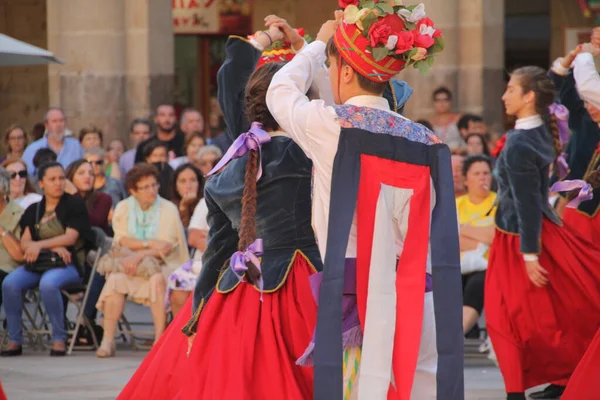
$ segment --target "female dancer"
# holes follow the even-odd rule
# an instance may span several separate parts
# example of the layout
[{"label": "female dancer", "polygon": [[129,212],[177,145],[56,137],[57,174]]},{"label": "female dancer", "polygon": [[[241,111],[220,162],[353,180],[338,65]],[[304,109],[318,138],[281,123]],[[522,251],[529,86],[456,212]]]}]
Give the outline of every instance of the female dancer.
[{"label": "female dancer", "polygon": [[[191,316],[191,306],[186,305],[122,392],[119,399],[207,399],[312,399],[312,370],[294,365],[310,342],[316,321],[316,307],[308,281],[310,275],[323,269],[311,225],[311,181],[312,165],[293,141],[278,134],[278,127],[265,106],[265,94],[272,77],[282,65],[269,63],[260,67],[246,80],[256,65],[261,53],[245,39],[233,36],[227,43],[227,59],[219,73],[220,100],[228,105],[224,109],[230,135],[247,124],[243,111],[244,87],[247,114],[251,120],[259,122],[269,134],[257,130],[257,126],[234,143],[243,145],[266,141],[259,152],[257,147],[223,167],[223,163],[216,166],[223,171],[207,181],[205,194],[209,212],[210,231],[201,274],[194,298],[197,304],[195,315],[186,328],[188,335],[197,332],[188,362],[185,357],[189,340],[179,331]],[[258,238],[262,239],[262,253],[259,270],[250,266],[252,276],[240,283],[237,275],[244,271],[221,268],[230,265],[230,258],[242,259],[252,251],[257,255]],[[264,47],[277,38],[278,29],[271,29],[268,35],[258,33],[253,39]],[[240,370],[242,374],[230,374],[234,370]]]},{"label": "female dancer", "polygon": [[[554,85],[544,70],[536,67],[524,67],[513,72],[503,99],[508,114],[518,117],[514,130],[509,132],[505,146],[497,162],[499,191],[496,218],[497,229],[491,249],[485,289],[485,306],[488,330],[495,349],[509,399],[525,399],[524,390],[539,384],[568,378],[590,344],[600,321],[600,273],[596,264],[600,256],[600,248],[576,236],[568,225],[564,226],[548,203],[549,166],[554,162],[559,145],[557,122],[547,111],[555,96]],[[550,134],[543,119],[550,119]]]}]

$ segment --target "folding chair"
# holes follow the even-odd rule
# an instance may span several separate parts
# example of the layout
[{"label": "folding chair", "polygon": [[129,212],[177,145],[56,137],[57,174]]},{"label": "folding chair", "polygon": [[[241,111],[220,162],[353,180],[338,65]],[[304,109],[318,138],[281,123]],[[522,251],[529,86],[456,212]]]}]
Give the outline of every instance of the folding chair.
[{"label": "folding chair", "polygon": [[[89,277],[86,284],[71,285],[60,290],[72,305],[73,303],[77,309],[77,317],[75,322],[75,326],[72,332],[72,337],[67,354],[71,354],[73,350],[80,327],[84,325],[91,334],[93,345],[82,346],[87,349],[93,349],[99,347],[98,339],[90,321],[84,316],[84,312],[89,296],[92,279],[94,278],[100,257],[108,252],[110,248],[110,243],[107,239],[106,234],[100,228],[92,227],[94,234],[94,246],[95,253],[93,256],[92,266],[89,272]],[[73,295],[84,292],[81,302],[75,299]]]}]

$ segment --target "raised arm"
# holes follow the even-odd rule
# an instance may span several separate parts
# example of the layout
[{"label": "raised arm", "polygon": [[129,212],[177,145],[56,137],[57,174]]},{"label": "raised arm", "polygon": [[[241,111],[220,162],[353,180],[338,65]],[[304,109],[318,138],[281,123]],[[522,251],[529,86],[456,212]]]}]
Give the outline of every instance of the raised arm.
[{"label": "raised arm", "polygon": [[579,95],[583,100],[587,101],[597,108],[600,108],[600,76],[597,71],[594,61],[593,54],[590,52],[582,52],[575,57],[573,74],[575,82]]},{"label": "raised arm", "polygon": [[218,89],[218,102],[223,114],[225,123],[227,128],[226,131],[232,141],[236,139],[238,135],[248,130],[249,126],[249,122],[244,111],[244,94],[247,81],[256,66],[261,53],[250,41],[239,36],[230,36],[227,41],[225,50],[226,56],[225,61],[220,68],[217,75]]}]

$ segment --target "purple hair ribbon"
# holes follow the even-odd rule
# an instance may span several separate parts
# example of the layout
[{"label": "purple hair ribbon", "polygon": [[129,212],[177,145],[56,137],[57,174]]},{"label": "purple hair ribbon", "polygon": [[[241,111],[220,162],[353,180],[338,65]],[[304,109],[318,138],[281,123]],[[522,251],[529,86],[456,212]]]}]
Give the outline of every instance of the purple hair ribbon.
[{"label": "purple hair ribbon", "polygon": [[565,145],[569,139],[569,127],[568,123],[569,113],[568,109],[563,105],[557,103],[553,103],[553,104],[549,106],[549,113],[555,116],[558,124],[559,138],[561,145]]},{"label": "purple hair ribbon", "polygon": [[[258,257],[263,254],[263,241],[259,238],[249,245],[245,251],[238,251],[233,254],[230,261],[230,268],[240,281],[243,279],[242,274],[248,270],[246,263],[250,262],[261,272],[260,261]],[[260,291],[260,298],[262,302],[262,295],[264,286],[263,277],[262,279],[262,272],[257,283],[257,285]]]},{"label": "purple hair ribbon", "polygon": [[567,154],[564,152],[560,154],[556,161],[558,179],[563,179],[569,172],[569,166],[567,160],[566,162]]},{"label": "purple hair ribbon", "polygon": [[593,190],[592,186],[588,183],[582,180],[566,180],[564,181],[560,181],[553,184],[550,190],[552,192],[564,192],[573,190],[580,189],[580,191],[575,199],[571,200],[566,207],[571,208],[577,208],[581,202],[593,199]]},{"label": "purple hair ribbon", "polygon": [[253,122],[249,131],[239,136],[233,143],[219,162],[206,176],[211,176],[217,172],[233,159],[240,158],[251,150],[255,150],[259,152],[259,167],[257,177],[257,182],[262,175],[262,164],[261,145],[270,142],[271,137],[267,132],[262,129],[262,125],[257,122]]}]

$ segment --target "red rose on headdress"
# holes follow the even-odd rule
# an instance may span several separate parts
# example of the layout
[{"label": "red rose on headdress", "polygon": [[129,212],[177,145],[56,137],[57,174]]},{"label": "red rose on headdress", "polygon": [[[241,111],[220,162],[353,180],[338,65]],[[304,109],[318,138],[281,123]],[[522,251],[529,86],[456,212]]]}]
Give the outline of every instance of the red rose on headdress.
[{"label": "red rose on headdress", "polygon": [[425,34],[426,33],[430,36],[434,38],[440,37],[441,36],[441,32],[439,29],[435,29],[434,24],[434,23],[431,19],[426,17],[427,18],[423,18],[417,22],[415,30],[421,34]]},{"label": "red rose on headdress", "polygon": [[414,37],[414,43],[415,47],[425,48],[426,49],[432,46],[435,42],[433,38],[431,36],[427,35],[423,35],[418,32],[420,31],[414,30],[412,33]]},{"label": "red rose on headdress", "polygon": [[396,33],[398,40],[396,46],[396,54],[403,54],[408,51],[412,49],[414,44],[414,35],[410,32],[403,31]]},{"label": "red rose on headdress", "polygon": [[345,9],[347,6],[352,5],[358,6],[359,5],[359,1],[357,0],[338,0],[339,7],[343,9]]},{"label": "red rose on headdress", "polygon": [[296,31],[297,32],[299,36],[304,37],[305,35],[305,29],[303,28],[297,28]]},{"label": "red rose on headdress", "polygon": [[371,47],[373,48],[379,45],[386,45],[389,37],[392,33],[392,28],[383,20],[379,20],[371,25],[368,33],[370,40]]}]

